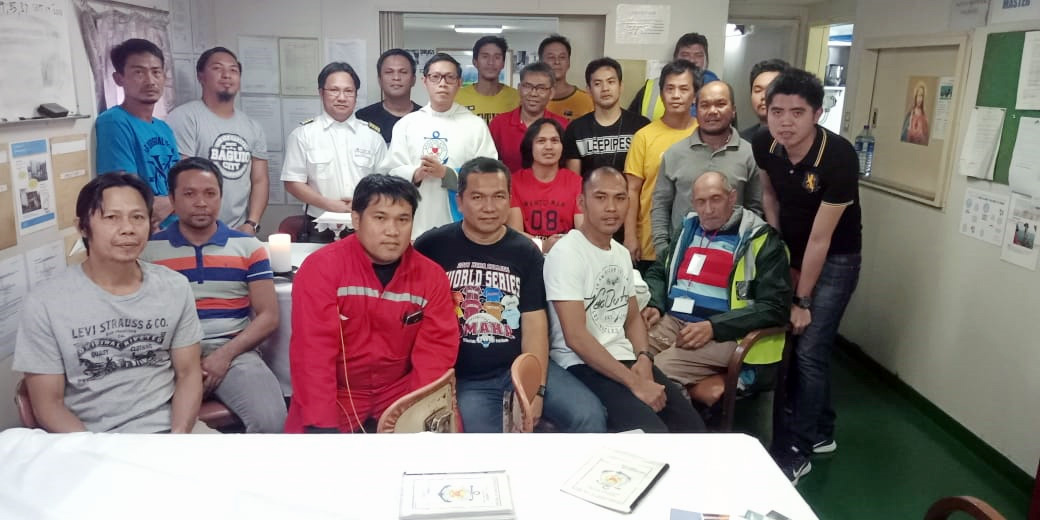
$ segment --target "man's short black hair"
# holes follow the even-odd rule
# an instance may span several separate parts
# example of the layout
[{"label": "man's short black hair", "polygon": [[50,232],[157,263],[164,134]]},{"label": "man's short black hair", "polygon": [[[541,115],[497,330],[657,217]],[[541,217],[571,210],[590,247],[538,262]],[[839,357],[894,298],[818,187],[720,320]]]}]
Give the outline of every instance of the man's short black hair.
[{"label": "man's short black hair", "polygon": [[[735,106],[735,101],[734,97],[735,95],[733,87],[727,82],[720,80],[716,80],[708,83],[708,84],[718,82],[723,84],[727,87],[728,93],[728,98],[731,106],[734,107],[734,118],[736,117]],[[695,97],[694,104],[698,103],[701,91],[706,84],[698,88]]]},{"label": "man's short black hair", "polygon": [[477,157],[465,162],[460,168],[458,174],[458,192],[461,196],[464,193],[468,183],[468,177],[472,174],[491,174],[500,172],[504,174],[507,182],[507,189],[511,189],[511,185],[510,172],[507,166],[499,160],[487,157]]},{"label": "man's short black hair", "polygon": [[822,82],[813,73],[792,67],[784,71],[774,79],[767,90],[766,97],[767,106],[771,105],[775,94],[801,96],[815,111],[822,108],[824,93]]},{"label": "man's short black hair", "polygon": [[[549,124],[555,128],[562,142],[564,134],[564,128],[556,119],[542,117],[536,120],[532,123],[525,132],[520,145],[522,164],[522,168],[531,168],[533,164],[533,144],[541,130],[543,125]],[[560,162],[562,166],[563,158],[561,153]]]},{"label": "man's short black hair", "polygon": [[622,68],[619,62],[612,58],[608,57],[603,57],[590,61],[585,70],[585,77],[587,85],[591,83],[591,76],[598,70],[602,68],[607,67],[614,69],[620,83],[622,80]]},{"label": "man's short black hair", "polygon": [[362,178],[355,187],[352,202],[352,210],[362,215],[367,208],[381,197],[385,197],[394,202],[404,201],[410,205],[413,217],[421,197],[416,185],[400,177],[387,174],[371,174]]},{"label": "man's short black hair", "polygon": [[170,198],[174,197],[178,177],[181,172],[189,170],[199,170],[211,173],[217,178],[218,190],[222,195],[223,181],[222,174],[217,165],[211,160],[201,157],[186,157],[173,165],[168,174],[168,191]]},{"label": "man's short black hair", "polygon": [[554,34],[540,41],[538,49],[538,54],[539,60],[542,60],[545,47],[551,44],[556,43],[562,44],[566,48],[568,56],[570,56],[572,52],[571,45],[566,37],[558,34]]},{"label": "man's short black hair", "polygon": [[504,58],[508,51],[508,45],[506,39],[502,37],[493,35],[487,35],[478,39],[473,46],[472,50],[473,60],[476,60],[482,47],[489,44],[493,44],[500,48]]},{"label": "man's short black hair", "polygon": [[91,236],[90,219],[91,215],[103,209],[103,194],[106,189],[118,187],[130,187],[138,191],[144,199],[149,219],[152,214],[154,198],[152,191],[146,182],[136,175],[120,171],[100,175],[87,183],[78,194],[76,205],[76,214],[78,221],[78,227],[82,233],[82,240],[89,256],[89,240]]},{"label": "man's short black hair", "polygon": [[359,91],[361,87],[359,76],[351,65],[345,62],[331,62],[322,68],[318,76],[318,85],[319,89],[324,89],[325,83],[327,79],[331,74],[339,72],[345,72],[349,74],[354,83],[354,88]]},{"label": "man's short black hair", "polygon": [[693,78],[694,92],[699,91],[703,84],[703,78],[701,69],[697,65],[690,61],[682,59],[678,59],[665,64],[661,71],[658,83],[659,89],[664,93],[665,82],[668,77],[675,75],[681,75],[689,72]]},{"label": "man's short black hair", "polygon": [[444,61],[452,63],[455,67],[460,80],[462,76],[462,68],[460,63],[452,56],[446,53],[437,52],[424,65],[423,70],[423,74],[425,77],[428,73],[430,66],[435,63]]},{"label": "man's short black hair", "polygon": [[752,67],[749,76],[749,87],[753,88],[756,78],[761,74],[765,72],[783,72],[790,68],[790,64],[787,62],[781,59],[774,58],[760,61]]},{"label": "man's short black hair", "polygon": [[132,55],[146,53],[156,56],[160,61],[163,67],[165,67],[165,61],[162,50],[155,44],[148,40],[137,38],[131,38],[113,47],[110,52],[110,58],[116,72],[123,74],[127,59]]},{"label": "man's short black hair", "polygon": [[698,44],[703,47],[705,54],[705,64],[709,63],[708,50],[708,42],[705,36],[695,32],[683,34],[677,41],[673,53],[673,60],[677,58],[681,48],[687,47]]},{"label": "man's short black hair", "polygon": [[555,75],[549,65],[540,61],[528,64],[521,69],[519,76],[521,82],[529,74],[543,74],[548,76],[551,86],[555,85]]},{"label": "man's short black hair", "polygon": [[582,185],[582,193],[584,194],[594,178],[607,175],[616,176],[621,177],[627,190],[628,182],[627,175],[610,166],[602,166],[593,170],[587,175],[583,176]]},{"label": "man's short black hair", "polygon": [[231,56],[235,61],[241,73],[242,69],[242,65],[235,53],[224,47],[218,46],[207,50],[201,54],[196,63],[196,71],[200,74],[204,71],[209,59],[215,54],[220,53],[225,53]]},{"label": "man's short black hair", "polygon": [[410,65],[412,74],[415,75],[417,66],[415,58],[410,52],[399,48],[392,48],[382,53],[377,61],[377,69],[376,67],[377,76],[381,74],[382,66],[387,58],[394,56],[404,57]]}]

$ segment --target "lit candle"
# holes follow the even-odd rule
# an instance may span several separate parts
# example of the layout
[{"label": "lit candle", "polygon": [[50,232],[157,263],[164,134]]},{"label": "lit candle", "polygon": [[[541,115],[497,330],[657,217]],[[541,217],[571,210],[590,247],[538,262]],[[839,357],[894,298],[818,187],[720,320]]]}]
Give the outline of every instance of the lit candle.
[{"label": "lit candle", "polygon": [[277,273],[283,273],[292,271],[291,254],[291,238],[289,234],[281,233],[269,235],[270,262],[272,270]]}]

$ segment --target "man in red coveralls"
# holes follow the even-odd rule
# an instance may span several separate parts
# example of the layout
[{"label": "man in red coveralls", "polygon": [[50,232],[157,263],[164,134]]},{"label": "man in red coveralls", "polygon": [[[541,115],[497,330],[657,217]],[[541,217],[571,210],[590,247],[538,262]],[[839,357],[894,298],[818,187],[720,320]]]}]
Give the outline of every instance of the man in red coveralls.
[{"label": "man in red coveralls", "polygon": [[417,188],[406,180],[393,176],[377,174],[364,177],[354,190],[352,220],[356,233],[310,254],[299,270],[294,280],[290,361],[294,392],[285,427],[287,433],[321,433],[352,432],[371,427],[383,411],[398,398],[435,380],[455,364],[458,348],[458,325],[448,281],[441,267],[414,250],[410,244],[412,220],[420,197]]}]

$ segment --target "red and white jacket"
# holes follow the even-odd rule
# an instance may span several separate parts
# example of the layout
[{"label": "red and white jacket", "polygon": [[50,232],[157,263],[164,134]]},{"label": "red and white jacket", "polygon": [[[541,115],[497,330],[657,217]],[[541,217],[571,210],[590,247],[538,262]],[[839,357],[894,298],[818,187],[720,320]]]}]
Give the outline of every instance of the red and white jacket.
[{"label": "red and white jacket", "polygon": [[[352,431],[369,418],[377,418],[396,399],[433,381],[454,366],[458,352],[459,330],[449,285],[442,268],[409,246],[389,284],[384,288],[374,272],[371,261],[355,236],[350,236],[310,254],[294,279],[290,357],[293,394],[285,432],[303,432],[306,425]],[[406,324],[406,318],[422,310],[422,320]]]}]

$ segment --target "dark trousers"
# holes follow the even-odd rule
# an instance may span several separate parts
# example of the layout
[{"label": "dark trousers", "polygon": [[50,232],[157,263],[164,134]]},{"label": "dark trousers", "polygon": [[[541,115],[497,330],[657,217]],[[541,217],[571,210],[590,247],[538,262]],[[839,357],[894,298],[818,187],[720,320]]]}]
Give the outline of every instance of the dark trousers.
[{"label": "dark trousers", "polygon": [[833,438],[836,418],[831,402],[830,359],[840,322],[858,282],[861,263],[861,254],[828,255],[813,292],[811,309],[811,322],[802,335],[795,337],[792,378],[789,388],[792,413],[781,418],[781,431],[777,438],[782,444],[774,447],[782,449],[791,446],[806,454],[811,453],[813,444],[821,440]]},{"label": "dark trousers", "polygon": [[[612,431],[622,431],[641,429],[647,433],[696,433],[705,431],[706,427],[701,417],[692,405],[690,400],[684,397],[679,386],[670,380],[657,367],[653,368],[654,381],[665,386],[666,398],[666,405],[660,412],[656,412],[632,393],[627,387],[601,374],[585,364],[571,365],[567,370],[585,384],[600,400],[607,411],[607,428]],[[626,367],[630,368],[636,361],[621,361]]]}]

